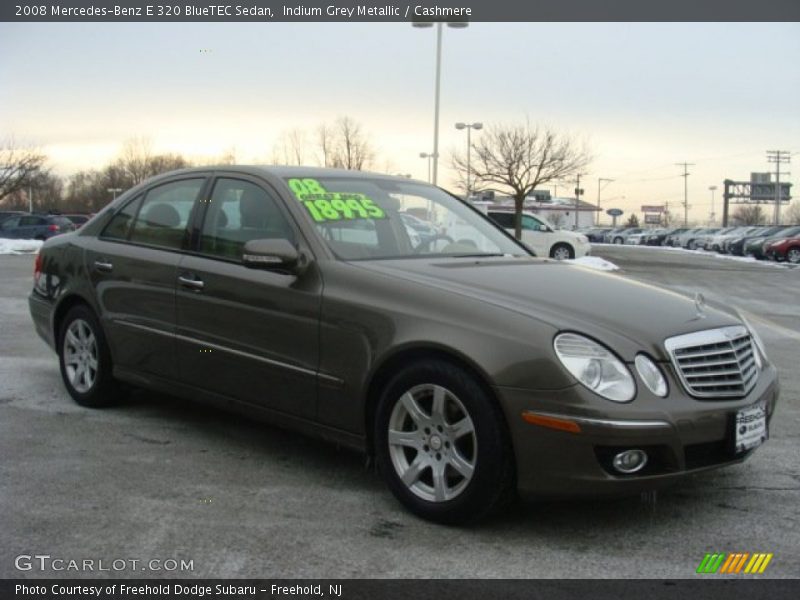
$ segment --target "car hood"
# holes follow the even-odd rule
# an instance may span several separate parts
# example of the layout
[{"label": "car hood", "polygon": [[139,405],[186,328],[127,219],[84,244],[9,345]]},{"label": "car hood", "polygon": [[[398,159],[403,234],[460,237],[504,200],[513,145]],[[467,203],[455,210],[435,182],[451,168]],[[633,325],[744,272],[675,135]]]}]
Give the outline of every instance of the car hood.
[{"label": "car hood", "polygon": [[353,264],[373,272],[475,299],[494,306],[521,313],[550,325],[559,331],[570,330],[593,336],[609,344],[627,360],[632,360],[636,351],[644,349],[663,361],[668,358],[663,349],[663,340],[674,335],[740,323],[739,319],[718,307],[702,305],[699,309],[695,299],[619,276],[571,264],[543,259],[511,259],[495,258],[421,259],[403,260],[361,261]]}]

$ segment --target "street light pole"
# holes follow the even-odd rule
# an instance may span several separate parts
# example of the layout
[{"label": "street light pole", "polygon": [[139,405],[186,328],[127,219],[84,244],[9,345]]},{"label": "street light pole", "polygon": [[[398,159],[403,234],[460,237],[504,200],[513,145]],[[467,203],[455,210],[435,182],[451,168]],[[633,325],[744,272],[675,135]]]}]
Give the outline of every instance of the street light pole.
[{"label": "street light pole", "polygon": [[483,125],[481,122],[470,123],[457,122],[454,127],[459,130],[467,129],[467,162],[466,185],[467,198],[470,198],[472,194],[471,181],[471,138],[470,134],[472,129],[478,130],[482,129]]},{"label": "street light pole", "polygon": [[[432,184],[436,186],[438,177],[439,137],[440,90],[441,68],[442,36],[442,23],[440,20],[436,25],[437,36],[436,45],[435,88],[434,125],[433,152],[432,179]],[[463,28],[469,25],[465,22],[448,22],[447,26],[453,28]],[[425,28],[430,27],[434,24],[430,22],[413,22],[412,26],[420,28]]]},{"label": "street light pole", "polygon": [[430,183],[431,181],[431,160],[433,157],[433,153],[428,153],[422,152],[419,154],[420,158],[427,159],[427,182]]},{"label": "street light pole", "polygon": [[117,193],[121,192],[124,190],[121,188],[109,188],[108,187],[107,192],[111,192],[113,194],[112,201],[113,202],[115,201]]}]

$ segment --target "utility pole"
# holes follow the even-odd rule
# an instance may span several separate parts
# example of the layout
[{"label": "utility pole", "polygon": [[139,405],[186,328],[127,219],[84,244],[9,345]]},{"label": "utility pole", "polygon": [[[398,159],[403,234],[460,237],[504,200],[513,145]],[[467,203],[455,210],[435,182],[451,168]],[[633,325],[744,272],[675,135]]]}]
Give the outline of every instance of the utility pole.
[{"label": "utility pole", "polygon": [[713,226],[715,221],[715,192],[718,187],[713,185],[708,188],[711,192],[711,209],[709,222],[709,226]]},{"label": "utility pole", "polygon": [[[789,151],[771,150],[767,152],[767,158],[768,162],[776,164],[775,196],[774,219],[774,225],[779,225],[780,221],[780,211],[781,195],[780,177],[781,173],[780,168],[780,164],[789,164],[791,155]],[[788,175],[789,173],[784,173]]]},{"label": "utility pole", "polygon": [[601,201],[600,203],[601,186],[602,182],[610,183],[615,180],[608,178],[602,178],[598,178],[597,206],[598,211],[597,214],[597,223],[599,226],[599,221],[601,214]]},{"label": "utility pole", "polygon": [[684,227],[688,227],[688,207],[689,209],[688,200],[688,177],[690,173],[688,171],[688,166],[695,166],[695,163],[689,163],[686,162],[682,163],[674,163],[678,166],[684,166],[684,173],[681,175],[684,179],[684,200],[683,204],[684,210]]},{"label": "utility pole", "polygon": [[579,224],[579,213],[580,195],[583,194],[584,190],[580,188],[580,182],[581,174],[577,174],[577,179],[575,191],[575,225],[574,227],[577,231]]}]

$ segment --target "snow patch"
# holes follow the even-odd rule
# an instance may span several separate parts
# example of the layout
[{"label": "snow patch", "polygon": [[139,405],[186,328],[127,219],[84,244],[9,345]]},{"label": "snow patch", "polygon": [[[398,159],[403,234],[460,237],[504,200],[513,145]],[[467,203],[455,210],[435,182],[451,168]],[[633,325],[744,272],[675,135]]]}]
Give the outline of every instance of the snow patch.
[{"label": "snow patch", "polygon": [[0,255],[5,255],[12,254],[12,255],[33,253],[38,252],[44,242],[37,240],[15,239],[0,239]]},{"label": "snow patch", "polygon": [[570,259],[563,261],[565,262],[578,265],[597,270],[606,271],[614,271],[619,270],[619,267],[615,264],[596,256],[586,256],[575,259]]}]

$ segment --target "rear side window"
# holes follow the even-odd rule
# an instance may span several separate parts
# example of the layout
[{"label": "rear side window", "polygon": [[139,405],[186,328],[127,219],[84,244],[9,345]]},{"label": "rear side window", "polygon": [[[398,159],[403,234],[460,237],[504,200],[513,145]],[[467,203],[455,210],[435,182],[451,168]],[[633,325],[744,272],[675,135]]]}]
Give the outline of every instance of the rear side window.
[{"label": "rear side window", "polygon": [[188,227],[197,197],[204,183],[204,178],[196,178],[169,183],[150,189],[142,203],[132,229],[130,240],[134,242],[173,249],[181,249],[189,237]]},{"label": "rear side window", "polygon": [[35,216],[27,216],[21,218],[20,222],[20,226],[24,227],[25,226],[34,226],[38,225],[45,224],[45,219]]},{"label": "rear side window", "polygon": [[491,212],[489,215],[491,219],[497,223],[500,227],[507,228],[515,228],[514,219],[514,213],[495,212]]},{"label": "rear side window", "polygon": [[19,225],[21,218],[19,217],[11,217],[4,220],[0,224],[0,230],[10,230],[15,228]]},{"label": "rear side window", "polygon": [[126,204],[110,221],[103,232],[101,237],[120,240],[127,240],[129,236],[135,218],[142,200],[142,196],[138,196]]}]

